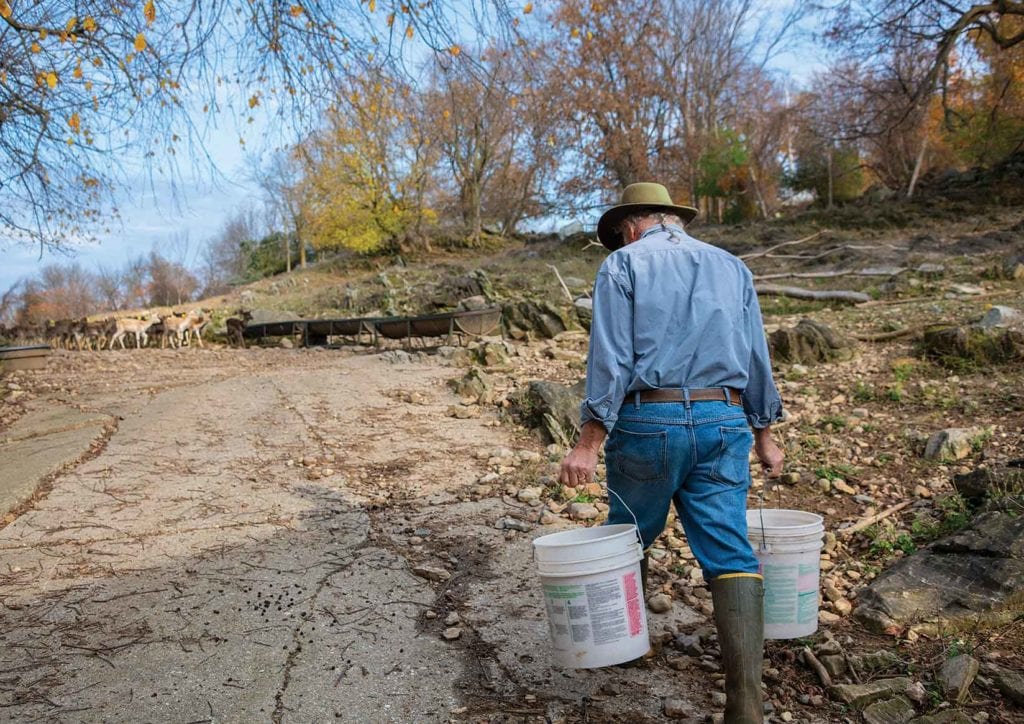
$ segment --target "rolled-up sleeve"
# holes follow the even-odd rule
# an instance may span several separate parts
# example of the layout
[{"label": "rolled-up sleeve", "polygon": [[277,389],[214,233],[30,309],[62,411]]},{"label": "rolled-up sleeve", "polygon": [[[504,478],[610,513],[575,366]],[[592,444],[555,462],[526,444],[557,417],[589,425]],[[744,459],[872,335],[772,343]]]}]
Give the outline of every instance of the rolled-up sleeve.
[{"label": "rolled-up sleeve", "polygon": [[610,433],[616,423],[633,367],[633,291],[627,277],[603,267],[595,280],[593,300],[593,314],[587,367],[586,396],[581,405],[581,424],[597,419]]},{"label": "rolled-up sleeve", "polygon": [[781,419],[783,410],[781,398],[773,379],[768,347],[763,324],[762,316],[753,280],[748,277],[745,294],[746,304],[745,315],[747,319],[751,346],[751,354],[748,369],[748,382],[743,394],[743,405],[749,424],[758,429],[764,428]]}]

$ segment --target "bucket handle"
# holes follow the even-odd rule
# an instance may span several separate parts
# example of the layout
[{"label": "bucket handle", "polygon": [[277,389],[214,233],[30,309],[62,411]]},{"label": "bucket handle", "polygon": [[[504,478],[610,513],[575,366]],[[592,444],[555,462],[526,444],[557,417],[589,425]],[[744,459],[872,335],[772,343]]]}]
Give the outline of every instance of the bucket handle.
[{"label": "bucket handle", "polygon": [[[615,491],[610,488],[605,481],[605,490],[609,493],[615,495],[617,499],[621,502],[634,521],[636,535],[638,544],[640,545],[641,551],[644,549],[643,545],[643,541],[640,533],[640,529],[637,517],[622,497]],[[532,553],[533,560],[536,561],[536,548],[533,548]]]}]

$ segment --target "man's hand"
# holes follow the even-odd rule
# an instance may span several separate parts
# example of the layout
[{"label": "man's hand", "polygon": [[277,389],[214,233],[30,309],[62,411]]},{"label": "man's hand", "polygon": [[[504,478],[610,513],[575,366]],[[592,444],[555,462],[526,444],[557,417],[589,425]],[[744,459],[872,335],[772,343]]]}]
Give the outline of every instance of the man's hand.
[{"label": "man's hand", "polygon": [[601,423],[592,420],[583,426],[579,441],[563,460],[560,470],[559,482],[567,486],[575,487],[589,483],[593,480],[598,460],[598,455],[606,434],[605,429]]},{"label": "man's hand", "polygon": [[755,439],[754,450],[764,469],[768,478],[778,478],[783,474],[784,454],[772,438],[770,427],[754,430]]}]

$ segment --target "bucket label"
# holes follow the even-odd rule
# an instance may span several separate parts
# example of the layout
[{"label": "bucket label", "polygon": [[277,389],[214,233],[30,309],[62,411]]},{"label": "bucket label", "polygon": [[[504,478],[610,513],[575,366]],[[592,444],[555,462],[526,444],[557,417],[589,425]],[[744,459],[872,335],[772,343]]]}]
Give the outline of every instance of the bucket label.
[{"label": "bucket label", "polygon": [[588,643],[598,646],[613,644],[642,634],[644,630],[639,588],[635,573],[628,573],[620,579],[597,581],[587,584],[560,585],[556,584],[544,584],[543,588],[551,636],[556,649],[566,649]]},{"label": "bucket label", "polygon": [[762,566],[765,594],[764,615],[766,624],[804,624],[816,621],[818,613],[818,568],[816,560],[814,564],[801,563],[797,564],[767,564]]}]

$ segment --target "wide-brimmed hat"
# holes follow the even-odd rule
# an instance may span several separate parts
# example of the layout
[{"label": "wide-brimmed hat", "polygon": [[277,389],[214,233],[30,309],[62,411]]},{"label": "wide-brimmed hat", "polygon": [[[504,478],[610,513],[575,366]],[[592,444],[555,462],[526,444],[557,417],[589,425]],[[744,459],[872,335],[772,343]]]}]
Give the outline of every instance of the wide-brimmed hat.
[{"label": "wide-brimmed hat", "polygon": [[645,211],[670,213],[676,215],[686,224],[698,214],[697,208],[677,205],[673,203],[666,188],[662,184],[647,182],[630,184],[623,190],[621,203],[610,208],[600,217],[597,227],[597,235],[600,242],[609,250],[613,251],[623,246],[623,241],[617,229],[618,224],[627,216]]}]

